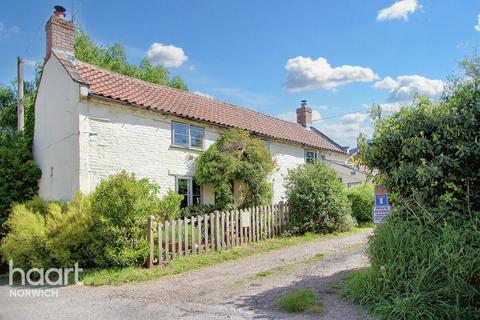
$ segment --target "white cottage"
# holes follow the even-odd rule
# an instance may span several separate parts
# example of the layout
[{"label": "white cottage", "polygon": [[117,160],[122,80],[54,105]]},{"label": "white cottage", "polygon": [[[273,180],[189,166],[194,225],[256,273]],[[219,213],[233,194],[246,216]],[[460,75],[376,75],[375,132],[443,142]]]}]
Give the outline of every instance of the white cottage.
[{"label": "white cottage", "polygon": [[[191,159],[210,146],[226,128],[240,128],[260,137],[269,145],[278,163],[278,168],[271,177],[275,203],[284,197],[284,179],[288,170],[306,162],[324,158],[328,163],[345,163],[349,155],[341,147],[315,130],[311,130],[311,109],[304,104],[297,111],[298,123],[291,123],[244,108],[191,93],[149,83],[102,69],[77,60],[74,54],[74,25],[60,14],[50,18],[46,25],[47,44],[46,57],[36,102],[35,115],[34,156],[43,173],[38,187],[40,196],[47,199],[71,199],[78,190],[87,193],[92,191],[100,180],[122,170],[135,173],[139,177],[146,177],[157,182],[164,193],[171,189],[185,195],[186,204],[215,202],[212,186],[196,186],[194,178],[194,165]],[[353,177],[339,170],[346,185]]]}]

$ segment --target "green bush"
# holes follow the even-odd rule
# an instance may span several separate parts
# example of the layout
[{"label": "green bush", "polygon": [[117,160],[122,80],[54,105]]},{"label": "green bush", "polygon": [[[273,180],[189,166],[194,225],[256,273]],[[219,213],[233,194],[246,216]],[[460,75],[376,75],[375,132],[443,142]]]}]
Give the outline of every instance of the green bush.
[{"label": "green bush", "polygon": [[272,187],[268,179],[275,166],[271,151],[265,147],[262,141],[258,138],[254,137],[244,130],[234,129],[229,129],[213,144],[195,160],[196,173],[195,178],[198,184],[212,184],[214,188],[216,205],[223,210],[227,210],[232,208],[234,204],[234,197],[232,185],[236,182],[243,182],[246,187],[245,197],[243,203],[239,204],[239,208],[248,207],[254,205],[263,205],[270,204],[273,196]]},{"label": "green bush", "polygon": [[348,279],[344,288],[344,294],[363,304],[385,319],[480,319],[480,220],[468,221],[460,228],[447,224],[431,226],[422,225],[412,221],[405,221],[398,218],[392,218],[385,224],[377,228],[375,235],[370,241],[368,255],[372,264],[372,268],[354,274]]},{"label": "green bush", "polygon": [[46,203],[38,198],[25,204],[15,205],[10,216],[6,222],[9,232],[3,240],[0,249],[5,261],[13,260],[15,266],[27,269],[34,267],[42,268],[57,267],[72,267],[77,260],[83,266],[90,264],[90,254],[87,249],[92,239],[91,229],[92,221],[89,199],[80,194],[63,208],[59,203]]},{"label": "green bush", "polygon": [[480,161],[480,147],[478,136],[480,124],[480,59],[465,62],[468,77],[449,83],[445,97],[436,103],[424,98],[417,98],[411,107],[405,108],[390,118],[381,119],[375,122],[375,132],[372,139],[366,142],[360,150],[364,164],[379,171],[376,181],[387,186],[396,198],[393,215],[383,226],[379,227],[371,239],[368,255],[372,264],[371,270],[356,274],[347,281],[345,294],[368,306],[377,314],[386,319],[480,319]]},{"label": "green bush", "polygon": [[[159,186],[146,179],[136,179],[134,175],[122,172],[101,181],[94,191],[91,196],[94,225],[93,231],[95,238],[92,247],[95,265],[102,267],[124,267],[144,264],[148,255],[148,243],[145,237],[145,224],[148,216],[153,215],[161,218],[177,218],[182,197],[171,193],[167,197],[165,203],[159,196]],[[174,210],[169,212],[166,210]]]},{"label": "green bush", "polygon": [[286,195],[290,208],[290,224],[294,232],[298,232],[303,233],[309,231],[313,231],[323,233],[348,230],[353,226],[350,205],[342,184],[339,180],[334,170],[327,167],[322,161],[315,164],[306,164],[289,171],[286,181]]},{"label": "green bush", "polygon": [[10,213],[12,204],[17,203],[21,203],[34,197],[38,190],[37,182],[41,175],[41,171],[34,162],[30,146],[27,140],[24,136],[8,132],[0,132],[0,225],[0,236],[7,230],[1,226],[6,221]]},{"label": "green bush", "polygon": [[183,218],[185,217],[189,217],[206,214],[212,213],[217,210],[221,210],[221,209],[218,205],[214,204],[198,204],[188,207],[182,208],[180,212],[180,216]]},{"label": "green bush", "polygon": [[351,204],[352,216],[359,222],[367,222],[371,221],[372,217],[372,213],[374,202],[374,189],[373,185],[369,184],[361,184],[363,185],[358,185],[351,188],[347,189],[347,196]]}]

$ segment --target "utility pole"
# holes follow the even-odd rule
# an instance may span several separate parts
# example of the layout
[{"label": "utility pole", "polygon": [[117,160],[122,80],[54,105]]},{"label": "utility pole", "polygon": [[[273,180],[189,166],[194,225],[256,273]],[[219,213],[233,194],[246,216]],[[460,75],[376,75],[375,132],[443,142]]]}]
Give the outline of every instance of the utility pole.
[{"label": "utility pole", "polygon": [[18,56],[17,71],[17,124],[17,128],[19,132],[23,132],[24,128],[24,93],[23,70],[23,58]]}]

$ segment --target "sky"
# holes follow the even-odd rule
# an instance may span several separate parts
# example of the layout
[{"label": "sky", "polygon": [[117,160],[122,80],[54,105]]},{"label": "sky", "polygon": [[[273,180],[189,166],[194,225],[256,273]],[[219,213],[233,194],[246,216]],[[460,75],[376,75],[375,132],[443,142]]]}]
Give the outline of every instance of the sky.
[{"label": "sky", "polygon": [[314,126],[342,145],[353,147],[360,132],[371,134],[371,122],[367,112],[373,104],[380,104],[386,112],[393,112],[413,99],[415,94],[426,95],[435,99],[441,98],[444,83],[448,77],[459,72],[458,62],[474,54],[480,43],[480,0],[336,0],[261,0],[235,0],[116,1],[73,0],[64,1],[14,1],[0,0],[0,85],[9,85],[16,76],[16,56],[25,58],[25,78],[32,79],[35,62],[42,60],[45,54],[45,39],[44,26],[53,11],[53,6],[58,4],[67,8],[67,20],[73,18],[98,44],[107,45],[119,42],[126,48],[127,56],[131,63],[138,63],[144,58],[150,59],[152,63],[165,65],[172,75],[182,76],[191,91],[291,121],[295,121],[295,110],[305,98],[313,110]]}]

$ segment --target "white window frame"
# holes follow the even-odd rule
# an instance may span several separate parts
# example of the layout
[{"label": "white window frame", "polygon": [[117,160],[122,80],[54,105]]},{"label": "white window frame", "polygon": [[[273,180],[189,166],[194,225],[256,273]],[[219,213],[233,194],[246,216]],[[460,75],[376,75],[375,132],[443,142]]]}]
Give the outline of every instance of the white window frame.
[{"label": "white window frame", "polygon": [[312,152],[314,155],[313,163],[316,163],[319,159],[319,155],[317,151],[313,150],[306,149],[304,152],[304,159],[305,163],[310,163],[307,160],[307,153],[308,153]]},{"label": "white window frame", "polygon": [[[178,195],[179,189],[179,180],[186,180],[188,181],[187,186],[187,205],[188,207],[193,205],[193,177],[189,176],[175,176],[175,191]],[[203,197],[202,188],[200,185],[200,195],[199,193],[200,199],[200,204],[203,204]]]},{"label": "white window frame", "polygon": [[[181,122],[176,121],[172,121],[171,126],[171,145],[176,147],[194,149],[199,150],[203,150],[205,145],[205,128],[199,126],[191,125]],[[176,124],[185,126],[186,128],[187,144],[185,145],[175,144],[175,136],[174,127]],[[192,127],[197,129],[201,129],[203,133],[202,140],[202,147],[192,146],[191,141],[191,129]]]}]

